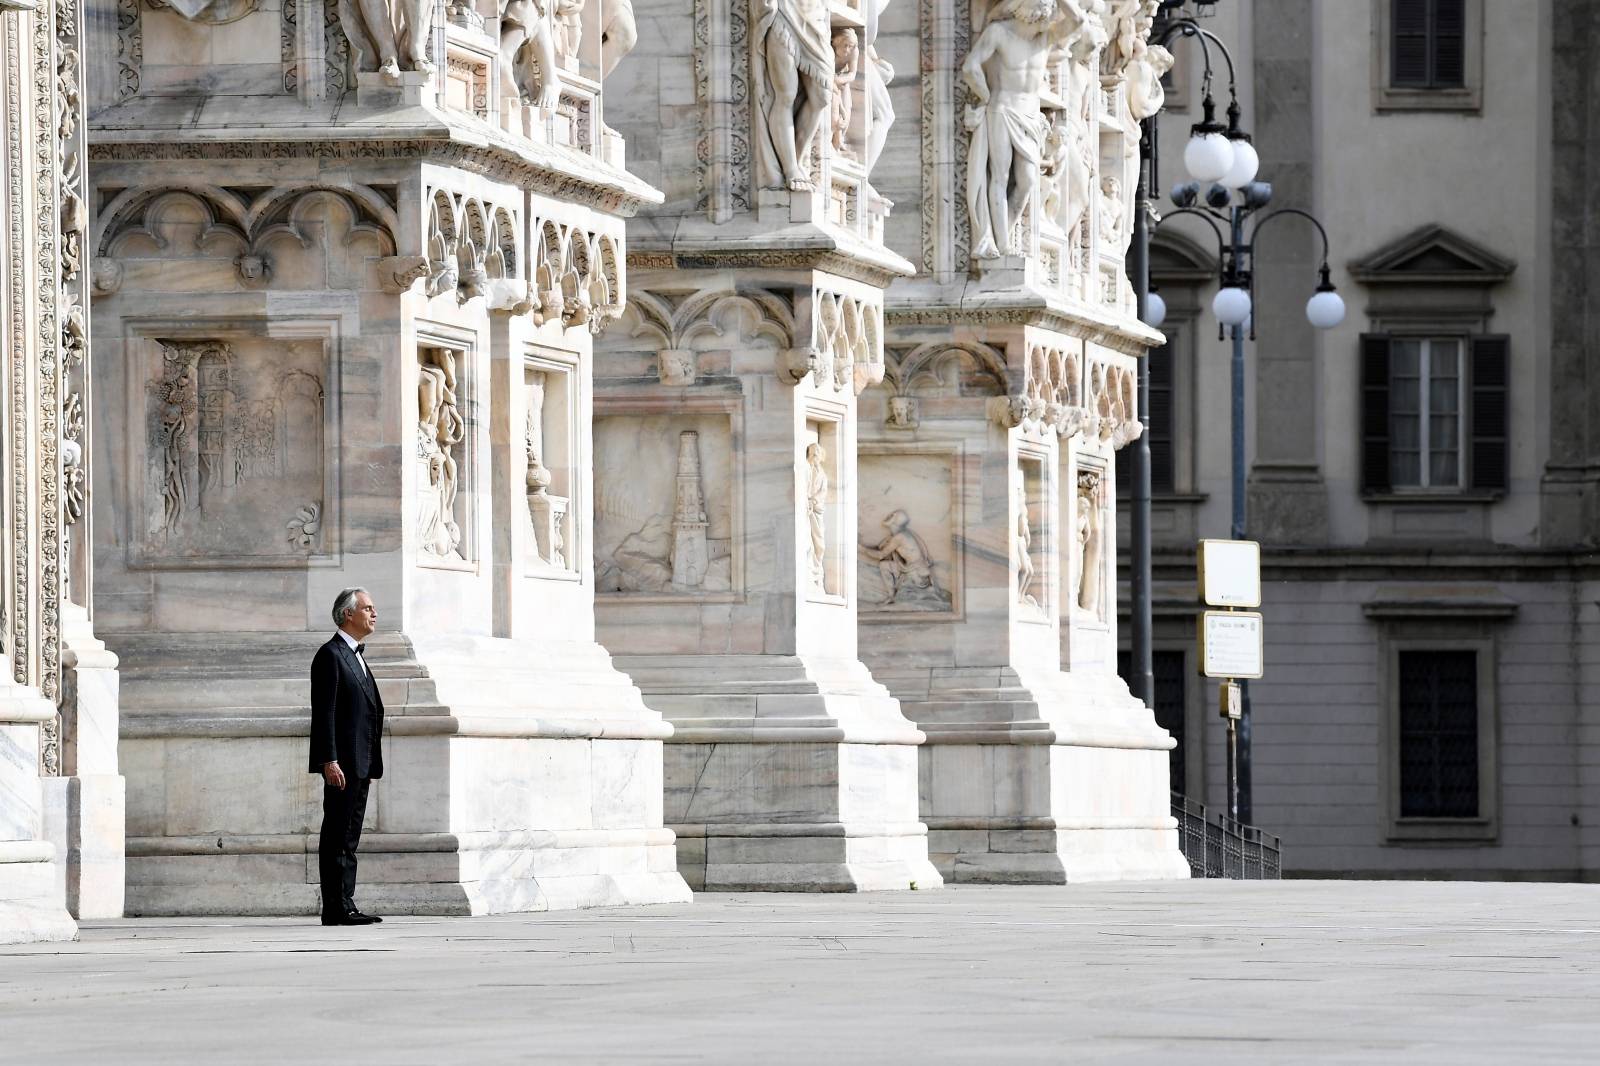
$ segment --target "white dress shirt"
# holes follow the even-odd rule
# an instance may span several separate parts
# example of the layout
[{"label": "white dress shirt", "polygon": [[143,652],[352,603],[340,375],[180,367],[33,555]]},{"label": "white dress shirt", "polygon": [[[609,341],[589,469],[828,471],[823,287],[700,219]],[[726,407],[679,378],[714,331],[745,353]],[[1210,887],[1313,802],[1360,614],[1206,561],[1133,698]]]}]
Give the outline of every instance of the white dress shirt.
[{"label": "white dress shirt", "polygon": [[[347,645],[352,651],[356,651],[359,643],[356,639],[350,636],[346,631],[340,629],[336,631],[339,636],[343,638]],[[366,671],[368,676],[371,677],[371,671],[362,654],[357,650],[356,656]]]}]

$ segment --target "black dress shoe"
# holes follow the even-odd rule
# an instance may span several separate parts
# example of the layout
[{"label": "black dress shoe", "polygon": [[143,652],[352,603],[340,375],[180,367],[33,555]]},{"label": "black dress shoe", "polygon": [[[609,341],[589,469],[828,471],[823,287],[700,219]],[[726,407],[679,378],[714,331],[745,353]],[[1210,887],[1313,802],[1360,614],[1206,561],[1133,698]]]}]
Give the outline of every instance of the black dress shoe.
[{"label": "black dress shoe", "polygon": [[355,926],[375,924],[383,920],[379,917],[365,915],[355,909],[347,912],[335,914],[324,914],[321,919],[321,924],[325,926]]}]

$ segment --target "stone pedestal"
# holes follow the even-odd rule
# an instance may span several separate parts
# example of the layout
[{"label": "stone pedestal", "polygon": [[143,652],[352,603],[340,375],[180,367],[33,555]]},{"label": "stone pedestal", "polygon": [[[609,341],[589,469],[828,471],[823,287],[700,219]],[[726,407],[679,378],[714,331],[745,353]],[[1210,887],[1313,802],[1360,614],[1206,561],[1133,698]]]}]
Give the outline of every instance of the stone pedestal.
[{"label": "stone pedestal", "polygon": [[[309,662],[335,626],[328,611],[341,587],[366,586],[380,611],[366,654],[386,704],[385,777],[373,784],[359,856],[358,905],[380,913],[458,914],[688,900],[662,816],[661,743],[672,732],[595,641],[592,602],[591,354],[593,338],[620,314],[627,288],[623,217],[660,194],[608,162],[597,81],[598,31],[586,53],[536,71],[552,100],[539,140],[504,130],[498,116],[513,112],[495,38],[471,18],[436,28],[438,74],[361,72],[350,86],[323,61],[321,26],[293,40],[293,84],[282,76],[280,41],[224,24],[182,23],[165,13],[144,18],[144,57],[172,57],[178,30],[230,58],[199,78],[164,66],[143,73],[166,91],[145,94],[138,79],[107,80],[95,114],[97,394],[111,398],[93,456],[117,475],[95,502],[96,622],[124,666],[121,759],[127,779],[128,912],[135,914],[315,914],[322,781],[308,772]],[[151,135],[177,99],[205,114],[178,136]]]},{"label": "stone pedestal", "polygon": [[[636,271],[630,312],[605,339],[597,364],[596,437],[597,522],[594,546],[601,640],[675,731],[665,750],[666,820],[679,835],[679,867],[696,888],[845,891],[936,886],[915,804],[916,747],[922,737],[857,658],[855,620],[855,401],[857,387],[879,374],[880,290],[827,271],[657,272]],[[700,286],[689,299],[660,296],[688,276]]]},{"label": "stone pedestal", "polygon": [[962,331],[954,342],[911,327],[896,330],[885,383],[864,395],[860,452],[860,620],[863,658],[927,737],[920,764],[921,811],[930,832],[930,853],[947,881],[1055,883],[1101,879],[1184,876],[1165,786],[1169,737],[1115,675],[1115,573],[1112,447],[1133,430],[1120,390],[1132,380],[1133,358],[1051,329],[1026,326]]},{"label": "stone pedestal", "polygon": [[77,931],[65,908],[60,882],[61,868],[56,847],[45,834],[45,798],[39,772],[41,726],[55,721],[55,707],[34,692],[8,681],[0,684],[0,944],[41,940],[72,940]]}]

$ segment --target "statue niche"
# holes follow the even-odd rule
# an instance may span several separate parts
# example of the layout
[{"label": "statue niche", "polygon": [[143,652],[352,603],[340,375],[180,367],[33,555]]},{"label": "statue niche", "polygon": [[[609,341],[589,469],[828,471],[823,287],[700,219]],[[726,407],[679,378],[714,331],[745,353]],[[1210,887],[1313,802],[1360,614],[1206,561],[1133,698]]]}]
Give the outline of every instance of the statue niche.
[{"label": "statue niche", "polygon": [[465,436],[465,422],[459,406],[456,354],[448,349],[425,348],[419,352],[417,447],[418,544],[422,554],[436,558],[460,560],[461,530],[455,511],[460,478],[457,453]]},{"label": "statue niche", "polygon": [[1102,488],[1103,474],[1096,470],[1080,470],[1077,480],[1078,505],[1076,518],[1078,559],[1077,573],[1078,579],[1075,601],[1079,609],[1098,618],[1102,618],[1102,589],[1104,574],[1104,540],[1105,520]]},{"label": "statue niche", "polygon": [[320,545],[316,535],[285,542],[281,532],[303,512],[321,513],[324,503],[324,397],[320,373],[321,345],[292,344],[287,348],[264,341],[162,341],[146,386],[149,413],[146,431],[150,523],[140,552],[157,557],[224,557],[316,551]]}]

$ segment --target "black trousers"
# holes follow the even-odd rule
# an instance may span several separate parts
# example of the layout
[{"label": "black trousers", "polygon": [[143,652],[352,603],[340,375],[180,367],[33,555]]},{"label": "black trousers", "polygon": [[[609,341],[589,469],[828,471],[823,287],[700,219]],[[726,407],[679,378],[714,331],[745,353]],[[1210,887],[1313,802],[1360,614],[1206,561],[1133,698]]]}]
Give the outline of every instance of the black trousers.
[{"label": "black trousers", "polygon": [[370,779],[348,779],[343,790],[324,784],[323,818],[318,851],[323,913],[337,915],[354,908],[353,896],[356,884],[357,864],[356,850],[359,844],[367,801]]}]

